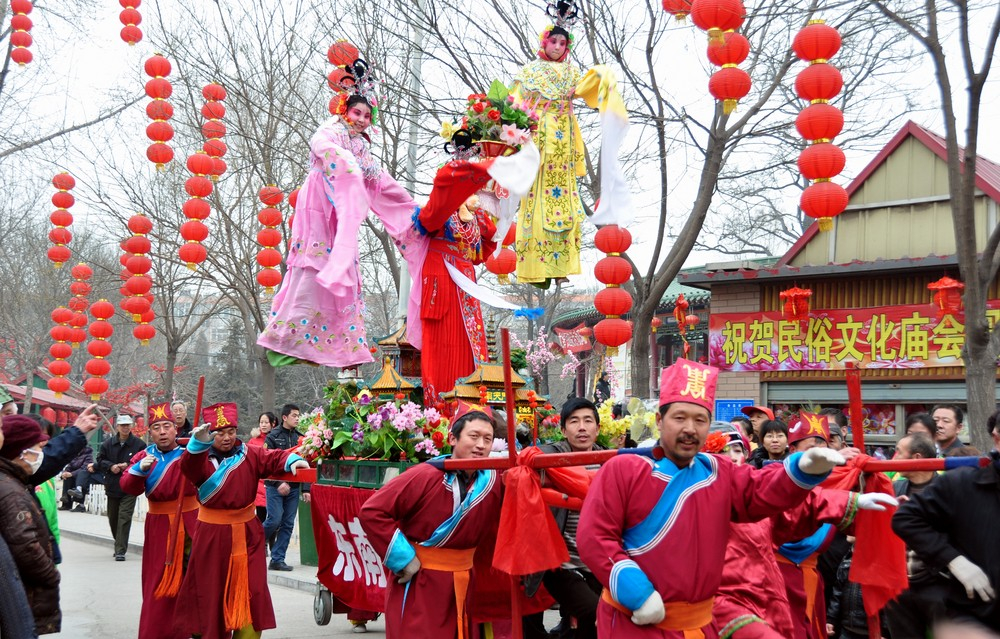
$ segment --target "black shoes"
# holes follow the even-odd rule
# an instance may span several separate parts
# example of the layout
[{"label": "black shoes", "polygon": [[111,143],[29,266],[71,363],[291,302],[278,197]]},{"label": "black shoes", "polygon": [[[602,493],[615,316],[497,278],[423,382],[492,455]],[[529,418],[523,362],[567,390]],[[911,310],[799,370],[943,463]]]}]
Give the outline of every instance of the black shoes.
[{"label": "black shoes", "polygon": [[293,567],[286,564],[285,562],[281,561],[280,562],[272,561],[269,565],[269,570],[278,571],[292,571]]},{"label": "black shoes", "polygon": [[76,506],[72,508],[72,512],[86,512],[86,510],[82,504],[77,504]]},{"label": "black shoes", "polygon": [[116,562],[121,562],[125,561],[125,557],[124,554],[115,554],[114,558]]},{"label": "black shoes", "polygon": [[74,488],[68,490],[67,493],[68,496],[77,501],[82,502],[84,501],[85,497],[79,489]]},{"label": "black shoes", "polygon": [[68,511],[72,510],[72,500],[61,500],[60,505],[58,509],[62,511]]}]

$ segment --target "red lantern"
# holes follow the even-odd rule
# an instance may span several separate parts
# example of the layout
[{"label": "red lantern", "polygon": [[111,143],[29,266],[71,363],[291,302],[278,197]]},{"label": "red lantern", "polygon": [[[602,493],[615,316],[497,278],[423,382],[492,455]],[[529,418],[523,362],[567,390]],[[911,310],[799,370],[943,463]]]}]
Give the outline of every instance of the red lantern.
[{"label": "red lantern", "polygon": [[651,332],[655,334],[660,326],[662,326],[663,322],[664,321],[657,316],[654,316],[651,320],[650,324],[651,328]]},{"label": "red lantern", "polygon": [[810,180],[830,179],[840,174],[845,167],[846,159],[844,152],[838,146],[828,143],[822,143],[809,146],[799,155],[798,166],[802,175]]},{"label": "red lantern", "polygon": [[147,75],[151,77],[165,77],[169,75],[172,69],[171,64],[162,54],[156,53],[144,62],[144,70]]},{"label": "red lantern", "polygon": [[156,120],[167,120],[171,119],[174,113],[172,105],[164,100],[153,100],[146,107],[147,116],[151,119]]},{"label": "red lantern", "polygon": [[799,59],[810,62],[818,61],[824,62],[835,55],[841,47],[841,37],[838,31],[821,20],[812,20],[795,37],[791,46]]},{"label": "red lantern", "polygon": [[206,102],[201,109],[201,114],[206,120],[213,119],[222,119],[226,113],[226,109],[224,105],[218,102]]},{"label": "red lantern", "polygon": [[105,299],[102,299],[92,304],[90,310],[91,315],[100,320],[106,320],[110,318],[114,315],[114,306]]},{"label": "red lantern", "polygon": [[146,275],[132,275],[126,282],[125,287],[134,295],[145,295],[151,288],[151,278]]},{"label": "red lantern", "polygon": [[282,202],[284,198],[283,192],[274,185],[268,185],[259,190],[258,197],[265,206],[258,214],[258,219],[265,228],[261,229],[257,235],[257,241],[262,247],[257,256],[258,263],[265,268],[257,274],[257,280],[264,288],[266,294],[271,295],[281,280],[281,274],[276,268],[281,262],[281,253],[275,248],[281,244],[281,233],[277,228],[282,222],[282,216],[279,210],[273,208]]},{"label": "red lantern", "polygon": [[594,274],[597,280],[606,285],[620,285],[628,281],[632,274],[632,268],[626,259],[614,255],[610,255],[601,259],[595,266]]},{"label": "red lantern", "polygon": [[709,81],[709,91],[715,98],[723,103],[723,114],[729,114],[734,111],[739,100],[745,97],[751,89],[751,79],[747,72],[735,66],[726,66],[713,74]]},{"label": "red lantern", "polygon": [[173,127],[165,121],[173,117],[173,108],[166,100],[172,93],[172,84],[165,78],[171,73],[171,62],[158,52],[144,62],[144,71],[152,78],[146,84],[146,94],[153,99],[146,107],[146,114],[154,121],[146,128],[147,136],[153,143],[147,149],[147,158],[160,170],[174,158],[173,149],[166,144],[174,135]]},{"label": "red lantern", "polygon": [[180,229],[181,235],[184,240],[188,242],[201,242],[207,239],[209,231],[207,226],[199,220],[190,220],[182,225]]},{"label": "red lantern", "polygon": [[62,264],[69,260],[71,256],[70,250],[64,246],[54,246],[48,249],[47,254],[48,259],[53,262],[56,268],[60,268]]},{"label": "red lantern", "polygon": [[282,222],[282,216],[280,211],[274,208],[263,208],[258,215],[258,220],[263,226],[270,227],[278,227]]},{"label": "red lantern", "polygon": [[844,118],[841,110],[826,103],[819,102],[808,106],[800,112],[796,119],[795,125],[798,132],[804,139],[812,141],[828,142],[833,140],[842,131],[844,124]]},{"label": "red lantern", "polygon": [[142,346],[147,346],[150,340],[156,335],[156,331],[154,327],[147,323],[137,325],[133,329],[133,336],[140,341]]},{"label": "red lantern", "polygon": [[743,62],[748,56],[750,49],[749,41],[743,35],[733,32],[725,32],[721,41],[710,40],[707,49],[707,57],[713,65],[721,67],[728,65],[737,65]]},{"label": "red lantern", "polygon": [[173,128],[168,122],[156,120],[147,126],[146,133],[148,138],[155,142],[164,143],[170,141],[174,136],[174,132]]},{"label": "red lantern", "polygon": [[632,239],[630,233],[625,229],[621,228],[616,225],[609,225],[599,229],[595,236],[594,241],[596,248],[601,251],[613,255],[624,253],[630,247]]},{"label": "red lantern", "polygon": [[11,23],[12,34],[11,32],[10,44],[14,47],[11,51],[11,59],[21,67],[33,60],[32,52],[27,49],[32,43],[32,38],[28,32],[32,26],[31,20],[26,16],[33,10],[33,4],[28,0],[13,0],[11,4],[11,9],[14,14]]},{"label": "red lantern", "polygon": [[780,292],[779,295],[780,299],[784,301],[783,308],[783,317],[788,320],[793,321],[803,321],[808,319],[809,309],[809,299],[814,292],[810,289],[804,289],[796,286]]},{"label": "red lantern", "polygon": [[162,168],[173,159],[174,153],[171,147],[163,143],[154,143],[147,148],[147,158],[156,165],[157,170]]},{"label": "red lantern", "polygon": [[63,394],[69,390],[70,386],[70,382],[64,377],[58,376],[49,379],[47,382],[48,389],[54,393],[56,398],[61,398]]},{"label": "red lantern", "polygon": [[578,334],[586,339],[588,339],[593,336],[593,329],[587,326],[583,326],[583,327],[577,330],[577,334]]},{"label": "red lantern", "polygon": [[185,191],[193,197],[201,197],[203,198],[209,196],[213,190],[213,185],[209,179],[201,176],[193,176],[195,177],[188,178],[185,183]]},{"label": "red lantern", "polygon": [[170,82],[163,78],[153,78],[145,83],[145,91],[148,97],[155,99],[167,100],[172,94],[172,86]]},{"label": "red lantern", "polygon": [[140,213],[130,216],[127,226],[132,233],[143,235],[148,234],[152,229],[152,223],[149,218]]},{"label": "red lantern", "polygon": [[632,336],[632,330],[626,321],[619,318],[606,318],[597,323],[594,329],[594,337],[596,341],[607,346],[608,356],[614,356],[617,352],[617,348],[628,341]]},{"label": "red lantern", "polygon": [[609,317],[600,321],[594,329],[595,340],[607,347],[608,356],[614,356],[619,346],[631,338],[632,331],[628,324],[618,318],[619,311],[627,306],[626,313],[631,307],[632,300],[628,293],[618,287],[629,279],[632,273],[631,264],[619,255],[631,246],[631,236],[628,231],[615,225],[601,227],[595,236],[595,246],[607,255],[595,265],[595,277],[607,286],[595,298],[595,309]]},{"label": "red lantern", "polygon": [[960,314],[963,309],[963,301],[962,297],[964,288],[964,283],[944,275],[944,277],[928,285],[928,289],[933,291],[933,303],[938,309],[938,319],[947,314],[952,315]]},{"label": "red lantern", "polygon": [[205,99],[211,102],[225,100],[227,96],[227,93],[224,87],[216,83],[211,83],[203,87],[202,94]]},{"label": "red lantern", "polygon": [[109,383],[104,379],[100,377],[90,377],[84,381],[83,387],[85,392],[90,395],[91,401],[98,401],[103,393],[107,391],[109,387]]},{"label": "red lantern", "polygon": [[710,39],[720,40],[723,32],[738,29],[743,23],[746,13],[743,3],[739,0],[693,0],[691,4],[690,15],[692,22],[701,29],[707,32]]},{"label": "red lantern", "polygon": [[207,257],[207,251],[203,245],[199,243],[186,243],[180,247],[179,252],[180,259],[185,262],[189,269],[194,270],[197,264],[204,262]]},{"label": "red lantern", "polygon": [[288,200],[289,206],[294,210],[297,204],[297,200],[299,193],[299,189],[294,189],[289,195]]},{"label": "red lantern", "polygon": [[212,172],[212,158],[202,151],[200,151],[188,157],[187,162],[187,167],[194,175],[206,175]]},{"label": "red lantern", "polygon": [[221,121],[215,120],[209,120],[202,125],[202,132],[205,137],[209,139],[216,138],[222,138],[226,133],[226,126]]},{"label": "red lantern", "polygon": [[686,17],[690,14],[691,8],[691,0],[662,0],[662,6],[664,11],[674,16],[677,22],[684,22]]},{"label": "red lantern", "polygon": [[515,252],[511,249],[502,247],[497,255],[491,254],[487,257],[485,264],[488,271],[496,275],[499,283],[505,285],[510,284],[509,275],[516,270],[517,257]]},{"label": "red lantern", "polygon": [[226,128],[221,119],[225,113],[225,107],[218,102],[228,97],[224,87],[215,83],[210,83],[203,88],[202,92],[203,96],[207,101],[200,112],[206,120],[201,129],[206,140],[202,148],[209,157],[210,162],[203,174],[211,176],[212,181],[217,181],[227,168],[226,163],[220,159],[228,150],[226,144],[219,139],[225,135]]},{"label": "red lantern", "polygon": [[273,268],[278,266],[281,262],[282,257],[280,252],[275,249],[262,249],[257,256],[257,261],[260,266],[267,268]]},{"label": "red lantern", "polygon": [[183,214],[188,218],[194,220],[203,220],[208,218],[210,213],[210,206],[205,200],[198,198],[188,199],[182,207]]},{"label": "red lantern", "polygon": [[72,240],[72,234],[66,228],[73,223],[73,216],[67,209],[74,205],[75,199],[69,190],[75,187],[75,179],[67,173],[60,173],[53,177],[52,184],[58,190],[52,195],[51,202],[58,208],[50,216],[50,220],[55,227],[49,234],[49,239],[54,245],[48,252],[48,256],[56,268],[60,268],[64,262],[70,258],[70,251],[66,246]]},{"label": "red lantern", "polygon": [[844,188],[831,182],[820,181],[811,185],[804,190],[800,198],[800,207],[807,216],[818,220],[820,231],[826,231],[832,229],[832,218],[843,212],[848,204],[849,197]]},{"label": "red lantern", "polygon": [[210,139],[203,143],[203,151],[212,158],[221,158],[228,152],[228,146],[223,141],[216,139]]},{"label": "red lantern", "polygon": [[88,343],[87,350],[90,355],[94,357],[106,357],[110,355],[112,351],[110,343],[102,339],[94,340]]},{"label": "red lantern", "polygon": [[278,270],[271,268],[265,268],[257,274],[256,278],[258,283],[265,288],[266,293],[270,295],[275,291],[273,290],[281,284],[281,275]]},{"label": "red lantern", "polygon": [[281,240],[281,234],[276,228],[264,228],[257,232],[257,242],[265,247],[275,247],[279,245]]},{"label": "red lantern", "polygon": [[55,188],[62,191],[67,191],[73,189],[75,186],[75,180],[69,173],[62,173],[54,175],[52,183]]},{"label": "red lantern", "polygon": [[331,64],[335,66],[344,66],[352,63],[359,58],[359,51],[354,45],[344,40],[338,40],[328,49],[328,59]]},{"label": "red lantern", "polygon": [[283,201],[284,197],[283,192],[274,185],[267,185],[260,190],[258,194],[260,201],[268,207],[275,207]]},{"label": "red lantern", "polygon": [[598,312],[610,316],[618,316],[626,314],[632,307],[633,301],[630,295],[625,291],[620,288],[614,287],[610,287],[599,291],[595,297],[594,305]]},{"label": "red lantern", "polygon": [[817,63],[811,65],[799,73],[795,81],[795,89],[800,98],[810,101],[824,100],[828,101],[834,98],[843,88],[843,79],[839,69],[827,63]]}]

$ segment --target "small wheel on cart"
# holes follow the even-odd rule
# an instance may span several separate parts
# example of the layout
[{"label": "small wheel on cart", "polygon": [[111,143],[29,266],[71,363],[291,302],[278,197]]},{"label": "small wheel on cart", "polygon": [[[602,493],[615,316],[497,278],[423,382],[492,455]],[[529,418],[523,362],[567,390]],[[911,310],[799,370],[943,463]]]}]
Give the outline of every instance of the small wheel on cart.
[{"label": "small wheel on cart", "polygon": [[331,592],[323,587],[319,587],[314,597],[313,608],[314,620],[317,625],[325,626],[330,622],[333,611],[333,604]]}]

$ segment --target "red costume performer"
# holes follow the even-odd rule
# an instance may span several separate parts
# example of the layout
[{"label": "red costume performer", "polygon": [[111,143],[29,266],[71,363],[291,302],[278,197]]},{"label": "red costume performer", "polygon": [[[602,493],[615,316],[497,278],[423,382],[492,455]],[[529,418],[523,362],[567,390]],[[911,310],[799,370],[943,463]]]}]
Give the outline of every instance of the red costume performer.
[{"label": "red costume performer", "polygon": [[136,495],[146,493],[149,508],[145,521],[144,533],[145,541],[142,559],[142,605],[138,635],[139,639],[177,639],[188,636],[174,628],[175,607],[183,570],[185,544],[193,538],[197,525],[198,503],[195,488],[182,474],[180,460],[184,450],[176,444],[176,430],[169,402],[150,406],[148,410],[150,430],[155,443],[133,457],[127,472],[121,474],[120,485],[125,494]]},{"label": "red costume performer", "polygon": [[821,450],[790,456],[783,465],[757,471],[722,458],[698,452],[707,437],[718,370],[682,359],[662,373],[658,419],[661,435],[656,451],[663,452],[662,460],[639,455],[620,455],[607,462],[595,478],[583,506],[578,533],[579,556],[605,586],[598,608],[598,635],[603,638],[715,639],[718,635],[712,626],[713,600],[719,589],[731,522],[756,521],[800,504],[842,458],[833,451]]},{"label": "red costume performer", "polygon": [[[236,629],[246,632],[250,625],[257,632],[276,627],[266,576],[263,527],[253,511],[258,482],[261,478],[309,466],[302,458],[288,450],[272,450],[245,446],[236,439],[237,409],[235,404],[223,403],[204,408],[202,419],[208,423],[196,429],[181,459],[182,472],[197,486],[200,503],[198,533],[193,542],[188,566],[178,599],[177,624],[186,633],[199,635],[204,639],[228,639]],[[214,443],[204,436],[215,432]]]},{"label": "red costume performer", "polygon": [[[358,516],[375,550],[393,574],[389,575],[386,604],[386,639],[407,639],[415,637],[453,638],[457,635],[460,639],[472,637],[467,604],[474,555],[477,547],[488,532],[496,530],[501,506],[501,481],[496,471],[444,472],[433,460],[414,467],[388,483],[367,500]],[[492,423],[477,406],[470,412],[460,410],[453,423],[450,442],[456,438],[455,429],[461,427],[460,437],[476,423]],[[416,560],[419,569],[408,582],[401,583],[395,578]],[[461,449],[453,444],[457,460]],[[489,455],[488,442],[481,456]],[[463,414],[469,414],[468,422],[463,421]]]}]

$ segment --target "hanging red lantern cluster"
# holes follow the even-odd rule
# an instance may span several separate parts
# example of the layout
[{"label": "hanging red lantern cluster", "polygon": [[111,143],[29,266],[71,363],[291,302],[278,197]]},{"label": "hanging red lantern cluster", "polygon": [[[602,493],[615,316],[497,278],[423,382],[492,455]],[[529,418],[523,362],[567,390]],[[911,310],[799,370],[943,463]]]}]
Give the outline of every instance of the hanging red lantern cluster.
[{"label": "hanging red lantern cluster", "polygon": [[830,181],[844,170],[846,160],[844,152],[831,141],[842,131],[844,120],[842,112],[828,103],[842,90],[843,80],[839,70],[827,62],[840,50],[841,38],[837,30],[820,20],[813,20],[795,36],[792,47],[797,57],[811,64],[796,77],[795,88],[798,96],[810,103],[796,118],[796,130],[811,144],[799,155],[798,164],[801,174],[813,183],[804,190],[800,198],[800,207],[807,216],[818,220],[820,231],[832,230],[832,218],[845,211],[849,199],[846,189]]},{"label": "hanging red lantern cluster", "polygon": [[259,193],[259,199],[266,206],[258,213],[258,219],[264,228],[259,231],[257,235],[258,242],[262,247],[257,256],[257,262],[263,269],[257,274],[256,278],[259,284],[264,287],[266,294],[271,295],[281,281],[281,274],[277,267],[281,264],[282,254],[277,249],[281,242],[281,233],[278,228],[283,221],[281,212],[276,208],[284,199],[284,193],[274,185],[269,185],[262,188]]},{"label": "hanging red lantern cluster", "polygon": [[148,254],[151,248],[150,240],[146,236],[152,229],[152,224],[148,217],[137,213],[128,220],[128,228],[134,234],[124,241],[123,265],[128,276],[123,287],[123,300],[122,307],[136,323],[141,322],[144,315],[150,312],[152,300],[149,293],[152,283],[149,274],[152,264]]},{"label": "hanging red lantern cluster", "polygon": [[112,346],[108,340],[114,332],[111,324],[108,320],[114,315],[114,306],[106,300],[102,299],[91,306],[90,312],[94,319],[89,328],[89,332],[92,338],[88,343],[87,349],[92,358],[85,365],[86,372],[91,376],[85,380],[83,385],[85,392],[89,394],[93,402],[99,400],[101,395],[108,390],[109,384],[105,378],[112,368],[106,358],[112,353]]},{"label": "hanging red lantern cluster", "polygon": [[50,216],[50,220],[55,227],[48,233],[49,240],[55,245],[47,250],[48,259],[54,263],[55,268],[59,268],[72,256],[68,245],[73,237],[67,227],[73,223],[73,217],[68,209],[75,203],[75,199],[69,191],[76,185],[73,177],[67,173],[60,173],[53,177],[52,184],[57,190],[50,200],[56,209]]},{"label": "hanging red lantern cluster", "polygon": [[185,182],[185,189],[190,198],[183,206],[182,211],[189,220],[180,226],[181,237],[187,242],[179,248],[179,257],[192,271],[207,258],[207,251],[202,242],[208,237],[209,231],[203,220],[208,218],[211,210],[208,202],[204,199],[212,193],[214,187],[211,180],[207,177],[214,169],[213,159],[202,150],[188,157],[187,166],[193,175]]},{"label": "hanging red lantern cluster", "polygon": [[31,62],[33,58],[32,52],[28,49],[33,42],[30,32],[33,25],[28,15],[33,9],[33,3],[29,0],[11,0],[10,7],[12,12],[10,44],[12,48],[10,54],[11,60],[21,66]]},{"label": "hanging red lantern cluster", "polygon": [[226,127],[222,120],[225,115],[226,109],[222,102],[227,96],[226,89],[217,83],[210,83],[203,88],[202,94],[206,101],[201,110],[202,115],[206,121],[201,128],[206,140],[202,147],[206,154],[212,158],[213,166],[212,170],[209,174],[213,182],[218,180],[228,168],[223,158],[229,148],[222,139],[226,133]]},{"label": "hanging red lantern cluster", "polygon": [[961,313],[963,310],[963,301],[962,297],[965,284],[946,275],[940,279],[928,285],[928,289],[933,291],[933,302],[938,310],[938,319],[947,314],[954,315]]},{"label": "hanging red lantern cluster", "polygon": [[91,291],[91,287],[88,281],[92,276],[92,270],[86,263],[79,263],[71,268],[71,275],[74,280],[70,285],[71,296],[68,305],[74,316],[69,321],[71,329],[69,340],[74,348],[78,348],[80,344],[86,340],[88,319],[86,312],[89,306],[89,302],[87,298]]},{"label": "hanging red lantern cluster", "polygon": [[686,335],[688,331],[698,324],[700,318],[695,314],[689,312],[690,304],[686,299],[683,294],[679,294],[674,306],[673,315],[678,327],[678,332],[683,342],[683,357],[687,358],[690,352],[690,344]]},{"label": "hanging red lantern cluster", "polygon": [[675,18],[677,22],[684,22],[686,18],[690,13],[692,4],[691,0],[662,0],[662,6],[665,12],[669,13]]},{"label": "hanging red lantern cluster", "polygon": [[167,143],[174,137],[174,130],[168,121],[173,117],[173,106],[166,100],[172,95],[172,84],[165,78],[171,73],[171,63],[158,52],[144,62],[144,71],[152,78],[145,84],[145,93],[153,100],[146,106],[146,113],[153,122],[147,126],[146,132],[152,143],[147,149],[147,158],[156,165],[156,169],[161,169],[174,158],[174,151]]},{"label": "hanging red lantern cluster", "polygon": [[119,0],[120,4],[123,8],[119,16],[120,22],[124,25],[119,37],[131,47],[141,40],[143,36],[142,32],[138,27],[142,20],[141,15],[137,9],[140,6],[141,0]]},{"label": "hanging red lantern cluster", "polygon": [[741,0],[693,0],[690,4],[690,16],[693,23],[708,34],[710,40],[721,41],[724,32],[736,30],[741,26],[746,15],[746,10]]},{"label": "hanging red lantern cluster", "polygon": [[607,286],[595,296],[594,304],[597,311],[607,316],[594,326],[593,333],[596,341],[606,346],[608,357],[617,354],[617,348],[632,338],[632,330],[628,323],[619,317],[630,311],[633,301],[630,295],[620,287],[632,276],[631,264],[620,255],[630,247],[632,239],[628,231],[615,225],[610,225],[601,228],[595,236],[595,246],[607,255],[595,264],[595,277]]},{"label": "hanging red lantern cluster", "polygon": [[795,286],[779,292],[779,298],[783,301],[782,310],[783,317],[787,320],[802,322],[808,319],[810,308],[809,299],[814,292],[810,289],[805,289]]},{"label": "hanging red lantern cluster", "polygon": [[346,88],[355,82],[353,74],[346,69],[347,65],[352,65],[360,56],[358,49],[348,41],[338,40],[332,44],[328,51],[328,60],[335,67],[328,75],[328,85],[334,92],[328,107],[331,114],[336,115],[343,115],[343,103],[347,98]]},{"label": "hanging red lantern cluster", "polygon": [[54,342],[48,352],[53,359],[48,365],[48,369],[52,376],[47,382],[48,388],[59,398],[69,389],[70,383],[67,377],[71,371],[71,365],[66,361],[72,354],[72,347],[69,342],[72,334],[72,330],[69,324],[75,314],[68,307],[60,306],[53,311],[51,315],[54,325],[50,332]]},{"label": "hanging red lantern cluster", "polygon": [[730,30],[723,33],[720,38],[711,38],[708,43],[707,56],[712,65],[722,67],[712,75],[709,81],[709,91],[717,100],[722,102],[724,115],[734,111],[740,99],[745,98],[751,88],[751,79],[748,73],[737,66],[747,58],[751,46],[745,36]]}]

